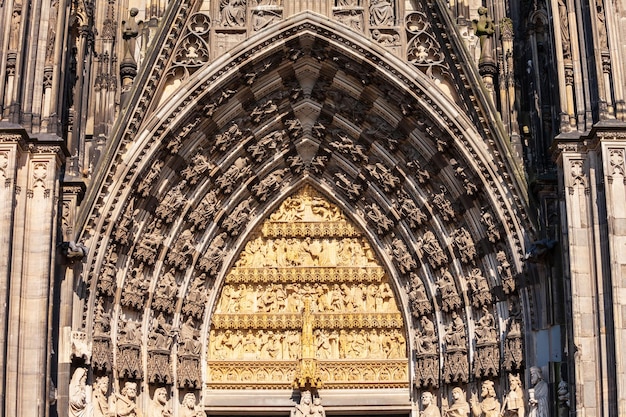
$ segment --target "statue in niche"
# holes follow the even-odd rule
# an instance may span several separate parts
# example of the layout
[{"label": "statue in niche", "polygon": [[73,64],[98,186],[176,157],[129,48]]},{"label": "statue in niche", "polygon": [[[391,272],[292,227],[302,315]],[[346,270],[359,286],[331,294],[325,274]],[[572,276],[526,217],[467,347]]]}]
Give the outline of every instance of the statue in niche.
[{"label": "statue in niche", "polygon": [[493,216],[485,206],[481,210],[481,221],[487,228],[487,234],[488,238],[491,243],[496,243],[500,238],[500,233],[497,226]]},{"label": "statue in niche", "polygon": [[239,184],[240,180],[250,175],[252,171],[249,165],[249,159],[245,157],[239,157],[228,169],[224,174],[217,179],[216,183],[226,195],[232,193],[233,189]]},{"label": "statue in niche", "polygon": [[446,190],[442,185],[440,188],[440,193],[436,194],[431,193],[430,197],[439,210],[441,214],[444,221],[450,221],[454,219],[456,215],[453,207],[451,202],[446,198],[445,194]]},{"label": "statue in niche", "polygon": [[424,391],[421,396],[421,400],[423,409],[420,413],[420,417],[440,417],[441,415],[440,411],[436,404],[436,401],[432,393],[428,391]]},{"label": "statue in niche", "polygon": [[432,308],[425,291],[424,285],[418,275],[414,273],[411,273],[410,278],[410,287],[407,289],[409,297],[412,313],[414,317],[418,318],[431,312]]},{"label": "statue in niche", "polygon": [[93,417],[110,417],[110,411],[108,394],[109,386],[109,377],[105,375],[100,377],[96,379],[93,385],[92,405],[93,411]]},{"label": "statue in niche", "polygon": [[187,201],[183,192],[183,190],[187,184],[187,180],[183,180],[176,185],[168,192],[160,203],[155,212],[155,214],[167,223],[171,223],[174,219],[177,212]]},{"label": "statue in niche", "polygon": [[303,391],[301,394],[300,402],[292,409],[290,413],[290,417],[309,417],[313,414],[312,409],[312,396],[310,391]]},{"label": "statue in niche", "polygon": [[500,403],[497,399],[493,381],[487,380],[482,383],[481,392],[482,401],[478,402],[476,393],[473,393],[470,402],[473,417],[499,417],[501,409]]},{"label": "statue in niche", "polygon": [[470,406],[466,399],[464,391],[459,387],[455,387],[452,391],[453,403],[448,409],[444,411],[444,417],[469,417],[470,411]]},{"label": "statue in niche", "polygon": [[433,322],[425,316],[423,316],[420,321],[421,326],[422,330],[416,330],[416,352],[418,355],[431,354],[435,354],[437,351],[437,338],[435,332],[435,327]]},{"label": "statue in niche", "polygon": [[485,7],[481,7],[477,10],[480,18],[473,20],[473,26],[476,36],[478,36],[480,41],[481,53],[479,62],[491,61],[493,60],[492,53],[492,46],[491,39],[495,31],[495,25],[492,19],[487,14],[489,10]]},{"label": "statue in niche", "polygon": [[372,26],[392,26],[394,23],[394,14],[393,5],[390,0],[370,0],[369,13],[370,11],[370,21]]},{"label": "statue in niche", "polygon": [[118,341],[119,344],[127,344],[140,345],[142,337],[142,332],[135,321],[129,319],[123,323],[119,332]]},{"label": "statue in niche", "polygon": [[445,268],[441,268],[440,272],[442,277],[435,282],[437,286],[441,295],[442,301],[442,311],[448,312],[460,307],[461,305],[461,299],[458,293],[451,273]]},{"label": "statue in niche", "polygon": [[365,208],[367,210],[366,215],[376,226],[377,232],[379,235],[383,235],[390,230],[394,226],[394,222],[387,217],[376,203],[372,203],[371,205],[366,205]]},{"label": "statue in niche", "polygon": [[224,258],[226,254],[224,247],[228,235],[224,232],[214,238],[199,263],[199,266],[214,278],[217,274]]},{"label": "statue in niche", "polygon": [[397,201],[392,199],[392,202],[403,218],[404,217],[409,222],[409,226],[413,229],[416,229],[424,223],[427,219],[426,215],[422,211],[408,195],[400,195]]},{"label": "statue in niche", "polygon": [[172,331],[172,326],[168,323],[163,315],[161,311],[158,316],[152,319],[150,332],[147,343],[149,348],[161,350],[170,350],[172,343],[172,337],[174,333]]},{"label": "statue in niche", "polygon": [[241,27],[245,25],[246,19],[246,0],[220,0],[221,20],[221,25],[227,27]]},{"label": "statue in niche", "polygon": [[525,415],[524,394],[521,381],[519,375],[515,374],[509,374],[508,378],[509,382],[509,391],[504,399],[503,408],[501,415],[504,417],[524,417]]},{"label": "statue in niche", "polygon": [[451,323],[447,326],[446,330],[446,334],[444,337],[446,344],[446,351],[457,350],[465,350],[467,342],[465,330],[465,325],[462,318],[458,315],[456,311],[452,311],[452,319]]},{"label": "statue in niche", "polygon": [[101,298],[99,298],[96,303],[94,315],[94,328],[93,332],[94,336],[101,335],[105,335],[109,333],[110,327],[110,314],[104,310],[104,300]]},{"label": "statue in niche", "polygon": [[122,29],[122,37],[125,41],[124,54],[124,60],[132,60],[132,62],[135,62],[136,39],[139,34],[139,25],[135,18],[139,12],[137,8],[131,8],[129,12],[130,18],[127,20],[122,21],[123,28]]},{"label": "statue in niche", "polygon": [[482,274],[481,268],[473,268],[470,274],[466,279],[469,287],[472,300],[472,305],[477,308],[484,305],[492,303],[492,297],[488,283],[486,278]]},{"label": "statue in niche", "polygon": [[495,326],[495,319],[494,317],[485,305],[482,309],[484,314],[476,323],[475,331],[476,341],[477,345],[493,344],[497,343],[497,332]]},{"label": "statue in niche", "polygon": [[181,325],[180,336],[179,350],[181,354],[199,355],[201,350],[202,344],[199,340],[199,330],[196,329],[194,323],[192,316],[188,316],[187,320]]},{"label": "statue in niche", "polygon": [[511,269],[511,266],[504,251],[500,251],[496,254],[496,258],[499,263],[497,270],[500,275],[502,283],[502,287],[505,294],[510,294],[515,291],[516,285]]},{"label": "statue in niche", "polygon": [[530,370],[530,376],[532,388],[528,390],[529,413],[528,417],[550,417],[549,391],[548,384],[543,379],[541,368],[534,366]]},{"label": "statue in niche", "polygon": [[205,413],[197,407],[196,402],[196,397],[194,393],[190,392],[185,394],[180,408],[179,409],[179,417],[204,417]]},{"label": "statue in niche", "polygon": [[417,249],[419,257],[423,257],[425,252],[428,259],[428,261],[433,268],[443,265],[448,260],[447,256],[442,249],[433,232],[432,233],[430,230],[425,232],[422,238],[418,242]]},{"label": "statue in niche", "polygon": [[473,262],[473,260],[476,256],[476,251],[474,243],[469,232],[463,227],[462,227],[454,231],[452,235],[454,242],[458,249],[463,263],[468,263]]},{"label": "statue in niche", "polygon": [[87,394],[86,387],[87,371],[85,368],[79,367],[74,372],[71,379],[69,387],[69,417],[82,417],[87,416],[88,409],[87,406]]},{"label": "statue in niche", "polygon": [[116,394],[115,406],[116,416],[119,417],[141,417],[141,413],[137,406],[136,400],[137,398],[137,382],[126,381],[122,389],[120,394]]},{"label": "statue in niche", "polygon": [[172,417],[172,411],[167,407],[168,400],[168,396],[166,387],[160,387],[155,390],[151,401],[148,408],[148,412],[146,417]]}]

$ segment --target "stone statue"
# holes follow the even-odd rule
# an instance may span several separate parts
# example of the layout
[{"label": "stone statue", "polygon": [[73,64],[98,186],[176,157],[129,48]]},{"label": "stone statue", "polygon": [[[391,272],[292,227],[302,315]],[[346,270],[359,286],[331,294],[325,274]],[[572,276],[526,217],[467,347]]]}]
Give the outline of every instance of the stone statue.
[{"label": "stone statue", "polygon": [[196,407],[196,397],[194,393],[190,392],[184,396],[181,406],[179,410],[179,417],[201,417],[205,416],[205,413]]},{"label": "stone statue", "polygon": [[96,379],[95,383],[93,385],[92,405],[93,411],[93,417],[109,417],[109,400],[107,395],[109,387],[109,377],[105,375]]},{"label": "stone statue", "polygon": [[473,26],[476,36],[479,36],[481,51],[480,58],[480,62],[487,60],[493,60],[492,55],[492,50],[491,39],[495,31],[495,25],[492,19],[487,16],[488,9],[485,7],[481,7],[477,10],[480,18],[473,20]]},{"label": "stone statue", "polygon": [[87,372],[85,368],[79,367],[74,371],[69,388],[69,411],[68,415],[71,417],[82,417],[87,415],[87,401],[86,384]]},{"label": "stone statue", "polygon": [[394,24],[394,12],[392,2],[389,0],[370,0],[370,4],[369,8],[371,25],[376,26],[390,26]]},{"label": "stone statue", "polygon": [[137,394],[137,383],[126,381],[121,391],[121,394],[117,394],[115,405],[116,417],[141,417],[141,413],[138,409],[136,402]]},{"label": "stone statue", "polygon": [[440,411],[436,404],[435,399],[432,393],[428,391],[422,393],[421,398],[423,409],[420,413],[420,417],[441,417]]},{"label": "stone statue", "polygon": [[478,403],[475,392],[470,400],[472,415],[475,417],[499,417],[500,411],[500,403],[497,399],[493,382],[489,380],[482,382],[481,395],[482,401]]},{"label": "stone statue", "polygon": [[470,406],[465,397],[465,393],[463,391],[460,387],[455,387],[452,391],[452,396],[454,401],[452,405],[444,412],[444,417],[468,417],[470,413]]},{"label": "stone statue", "polygon": [[313,405],[311,408],[311,413],[312,417],[326,417],[325,411],[322,405],[321,404],[321,398],[317,397],[313,399]]},{"label": "stone statue", "polygon": [[522,389],[521,380],[517,374],[509,374],[508,378],[509,380],[509,391],[504,400],[504,402],[501,415],[505,417],[524,417],[525,413],[524,398],[524,394]]},{"label": "stone statue", "polygon": [[123,27],[122,30],[122,36],[125,42],[124,53],[123,60],[128,60],[135,63],[135,58],[136,39],[139,34],[139,25],[135,18],[138,14],[138,9],[133,7],[129,10],[130,18],[122,22]]},{"label": "stone statue", "polygon": [[300,403],[298,404],[291,410],[290,417],[310,417],[313,412],[313,407],[311,403],[311,399],[312,397],[310,391],[302,391],[301,396]]},{"label": "stone statue", "polygon": [[220,0],[221,18],[221,25],[228,27],[239,27],[245,25],[246,13],[246,0]]},{"label": "stone statue", "polygon": [[172,412],[167,406],[168,398],[167,389],[163,387],[155,389],[152,399],[148,408],[148,412],[146,417],[172,417]]},{"label": "stone statue", "polygon": [[532,388],[528,390],[528,400],[530,408],[528,416],[531,417],[550,417],[549,406],[549,397],[548,384],[543,379],[542,372],[539,367],[533,366],[530,370],[530,376]]}]

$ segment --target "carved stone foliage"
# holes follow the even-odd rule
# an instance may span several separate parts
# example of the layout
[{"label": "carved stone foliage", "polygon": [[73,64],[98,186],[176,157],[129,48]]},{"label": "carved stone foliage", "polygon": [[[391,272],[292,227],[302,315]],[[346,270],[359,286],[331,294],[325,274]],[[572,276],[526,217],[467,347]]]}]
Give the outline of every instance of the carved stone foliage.
[{"label": "carved stone foliage", "polygon": [[210,190],[204,197],[195,209],[189,214],[188,218],[194,225],[195,229],[200,230],[205,230],[209,222],[213,220],[216,213],[219,208],[219,202],[217,192],[216,190]]},{"label": "carved stone foliage", "polygon": [[499,375],[500,353],[495,319],[487,307],[483,307],[483,316],[476,322],[474,331],[476,347],[474,359],[474,373],[475,377],[480,378],[495,377]]},{"label": "carved stone foliage", "polygon": [[426,316],[422,316],[415,334],[415,349],[416,355],[415,382],[417,386],[423,388],[434,387],[438,387],[439,383],[439,365],[438,342],[434,323]]},{"label": "carved stone foliage", "polygon": [[445,268],[441,268],[440,273],[440,278],[436,282],[441,298],[441,309],[445,312],[449,312],[461,307],[462,301],[455,284],[452,274]]},{"label": "carved stone foliage", "polygon": [[478,268],[473,268],[469,276],[466,277],[469,289],[470,297],[472,304],[475,308],[479,308],[485,305],[492,303],[493,299],[487,280],[487,278],[482,275],[482,271]]},{"label": "carved stone foliage", "polygon": [[196,251],[195,248],[195,239],[193,233],[190,229],[185,229],[179,236],[167,255],[167,263],[179,270],[184,270],[192,259]]},{"label": "carved stone foliage", "polygon": [[139,323],[129,319],[128,320],[119,322],[119,326],[117,346],[118,351],[116,363],[118,374],[121,378],[136,379],[142,379],[142,373],[141,348],[142,332]]},{"label": "carved stone foliage", "polygon": [[370,247],[340,211],[310,188],[306,187],[296,194],[286,199],[264,224],[256,236],[249,240],[226,279],[213,316],[207,355],[209,363],[209,387],[226,387],[244,382],[258,386],[289,387],[297,377],[323,381],[329,387],[407,386],[406,349],[402,319],[392,290]]},{"label": "carved stone foliage", "polygon": [[427,296],[426,293],[423,282],[417,274],[412,272],[410,275],[410,283],[407,289],[412,314],[415,319],[419,319],[420,317],[432,314],[432,305]]},{"label": "carved stone foliage", "polygon": [[425,232],[423,236],[418,241],[417,247],[418,255],[423,259],[424,257],[433,268],[439,267],[448,262],[448,258],[442,249],[434,233],[429,230]]},{"label": "carved stone foliage", "polygon": [[445,345],[445,350],[443,372],[443,379],[445,383],[466,383],[469,379],[469,364],[467,354],[467,339],[464,320],[453,310],[450,323],[446,328],[446,333],[444,337]]}]

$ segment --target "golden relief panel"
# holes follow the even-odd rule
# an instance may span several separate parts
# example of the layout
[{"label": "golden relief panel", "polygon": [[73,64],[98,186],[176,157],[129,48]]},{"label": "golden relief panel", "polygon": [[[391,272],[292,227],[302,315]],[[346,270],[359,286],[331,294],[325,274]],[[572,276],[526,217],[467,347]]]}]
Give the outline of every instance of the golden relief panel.
[{"label": "golden relief panel", "polygon": [[284,201],[280,207],[262,226],[259,233],[248,242],[226,279],[212,319],[208,353],[208,386],[212,388],[289,388],[299,384],[311,383],[330,388],[408,387],[408,363],[404,323],[386,273],[377,260],[369,243],[352,225],[338,208],[307,187]]}]

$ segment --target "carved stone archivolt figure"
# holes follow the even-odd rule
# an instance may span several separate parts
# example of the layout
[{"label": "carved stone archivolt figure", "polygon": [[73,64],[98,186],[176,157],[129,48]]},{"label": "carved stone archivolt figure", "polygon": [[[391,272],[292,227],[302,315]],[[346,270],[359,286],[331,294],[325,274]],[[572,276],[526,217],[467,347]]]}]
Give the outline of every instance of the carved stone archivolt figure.
[{"label": "carved stone archivolt figure", "polygon": [[437,351],[437,338],[435,332],[435,327],[433,322],[425,316],[423,316],[420,321],[421,326],[421,330],[416,330],[416,351],[417,355],[429,354],[435,354]]}]

